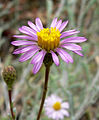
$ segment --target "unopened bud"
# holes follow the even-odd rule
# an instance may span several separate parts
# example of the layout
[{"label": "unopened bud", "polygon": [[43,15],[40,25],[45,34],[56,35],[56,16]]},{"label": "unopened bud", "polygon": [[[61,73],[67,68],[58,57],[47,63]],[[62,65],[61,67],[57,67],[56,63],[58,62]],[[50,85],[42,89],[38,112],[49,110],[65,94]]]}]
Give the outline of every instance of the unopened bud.
[{"label": "unopened bud", "polygon": [[8,87],[8,90],[11,90],[13,86],[14,82],[16,79],[16,71],[13,66],[8,66],[4,68],[2,74],[3,78],[6,83]]}]

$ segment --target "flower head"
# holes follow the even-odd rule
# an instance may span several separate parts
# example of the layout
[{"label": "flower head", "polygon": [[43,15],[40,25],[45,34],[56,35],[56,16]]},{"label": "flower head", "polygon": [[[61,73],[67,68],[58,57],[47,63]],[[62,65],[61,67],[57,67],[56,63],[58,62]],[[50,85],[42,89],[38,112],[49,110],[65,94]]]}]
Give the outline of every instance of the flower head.
[{"label": "flower head", "polygon": [[69,117],[69,114],[67,110],[69,107],[69,106],[68,102],[63,102],[61,98],[53,94],[52,95],[48,97],[45,101],[44,107],[45,109],[45,113],[48,117],[53,119],[54,120],[59,120],[64,118],[64,116]]},{"label": "flower head", "polygon": [[29,27],[25,26],[21,26],[23,27],[19,28],[19,31],[25,34],[26,35],[15,35],[13,36],[22,40],[13,41],[12,44],[16,46],[23,46],[23,47],[16,49],[13,53],[13,54],[17,54],[24,53],[19,59],[20,62],[23,62],[31,58],[32,58],[31,63],[32,64],[34,64],[33,71],[34,74],[36,74],[39,70],[41,67],[43,62],[46,55],[51,55],[51,59],[52,58],[54,63],[58,66],[59,66],[59,61],[58,54],[62,59],[62,60],[66,62],[67,63],[71,62],[72,64],[73,62],[73,60],[71,56],[65,51],[66,49],[71,51],[81,56],[83,56],[83,55],[80,51],[83,49],[78,45],[74,43],[80,43],[86,41],[86,38],[84,37],[74,37],[66,38],[66,37],[80,33],[74,29],[75,30],[71,30],[63,32],[62,32],[63,30],[66,26],[68,22],[69,21],[64,21],[62,24],[62,20],[57,21],[57,18],[54,18],[51,24],[50,28],[43,28],[43,26],[41,20],[38,18],[37,17],[35,21],[36,25],[29,21],[28,22]]}]

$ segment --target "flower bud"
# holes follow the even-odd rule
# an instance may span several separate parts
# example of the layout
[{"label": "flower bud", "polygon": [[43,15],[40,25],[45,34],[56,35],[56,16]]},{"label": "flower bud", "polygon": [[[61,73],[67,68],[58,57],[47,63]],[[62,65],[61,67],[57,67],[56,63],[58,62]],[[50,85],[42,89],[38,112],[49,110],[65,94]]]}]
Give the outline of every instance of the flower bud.
[{"label": "flower bud", "polygon": [[4,68],[2,74],[3,78],[6,83],[8,87],[8,90],[11,90],[13,86],[14,82],[16,79],[16,71],[13,66],[8,66]]}]

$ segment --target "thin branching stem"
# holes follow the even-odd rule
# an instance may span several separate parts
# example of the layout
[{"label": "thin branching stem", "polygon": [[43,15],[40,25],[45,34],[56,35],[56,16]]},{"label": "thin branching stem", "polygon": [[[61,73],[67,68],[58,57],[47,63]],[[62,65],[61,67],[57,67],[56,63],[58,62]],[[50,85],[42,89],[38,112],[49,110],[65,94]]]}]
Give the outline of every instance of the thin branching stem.
[{"label": "thin branching stem", "polygon": [[40,107],[39,112],[37,118],[37,120],[39,120],[41,115],[42,110],[44,105],[44,103],[46,96],[48,83],[48,79],[49,75],[50,67],[46,67],[45,77],[45,81],[44,85],[42,98]]}]

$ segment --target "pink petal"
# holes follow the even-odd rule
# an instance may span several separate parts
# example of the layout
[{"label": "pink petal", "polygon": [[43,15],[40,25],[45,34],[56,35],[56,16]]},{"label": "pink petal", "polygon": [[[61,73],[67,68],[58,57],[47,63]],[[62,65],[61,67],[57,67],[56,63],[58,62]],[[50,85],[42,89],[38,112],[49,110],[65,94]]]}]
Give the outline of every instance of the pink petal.
[{"label": "pink petal", "polygon": [[68,30],[70,31],[66,31],[60,34],[63,34],[59,37],[62,38],[76,34],[80,32],[81,31],[72,30]]},{"label": "pink petal", "polygon": [[75,53],[81,56],[85,56],[79,51],[72,51]]},{"label": "pink petal", "polygon": [[59,60],[57,55],[51,50],[50,52],[51,52],[53,60],[57,67],[58,65],[59,67]]},{"label": "pink petal", "polygon": [[19,31],[27,35],[32,36],[36,41],[37,39],[37,35],[32,34],[32,33],[27,30],[25,30],[21,28],[19,28]]},{"label": "pink petal", "polygon": [[16,40],[18,41],[12,41],[11,44],[15,46],[26,45],[31,45],[36,44],[36,42],[28,41],[20,40]]},{"label": "pink petal", "polygon": [[66,48],[66,49],[74,51],[77,50],[82,50],[82,49],[79,45],[73,44],[63,44],[59,46],[65,48]]},{"label": "pink petal", "polygon": [[57,22],[57,18],[54,18],[50,26],[50,28],[53,27],[54,28]]},{"label": "pink petal", "polygon": [[[21,35],[14,35],[13,37],[21,39],[34,40],[35,40],[35,38],[29,36]],[[37,40],[38,39],[36,39],[36,40]]]},{"label": "pink petal", "polygon": [[45,52],[47,51],[43,50],[41,51],[33,57],[32,62],[31,60],[31,64],[35,64],[40,61],[42,57],[47,53]]},{"label": "pink petal", "polygon": [[[66,51],[60,48],[57,48],[58,51],[57,51],[60,55],[63,60],[68,63],[68,61],[72,63],[73,63],[73,59],[72,58]],[[63,58],[63,56],[64,56],[64,57]]]},{"label": "pink petal", "polygon": [[21,28],[20,26],[19,31],[30,36],[32,36],[32,34],[31,33],[26,31],[22,29],[22,26]]},{"label": "pink petal", "polygon": [[69,63],[68,59],[67,59],[63,53],[58,49],[60,48],[57,48],[56,51],[61,57],[63,61],[66,61],[64,62]]},{"label": "pink petal", "polygon": [[66,22],[63,22],[59,28],[60,33],[64,28],[65,28],[68,23],[68,21],[64,21]]},{"label": "pink petal", "polygon": [[69,42],[74,43],[78,43],[85,42],[87,39],[84,37],[69,37],[71,38],[67,38],[61,41],[61,43],[71,43]]},{"label": "pink petal", "polygon": [[38,63],[34,64],[33,69],[33,74],[36,74],[40,69],[42,65],[45,54],[44,53],[41,59]]},{"label": "pink petal", "polygon": [[43,29],[43,26],[41,21],[40,18],[36,18],[36,19],[35,23],[36,21],[36,25],[39,30]]},{"label": "pink petal", "polygon": [[26,26],[22,26],[22,29],[31,33],[32,34],[36,35],[37,32],[33,29],[31,29],[31,28]]},{"label": "pink petal", "polygon": [[35,48],[37,49],[31,50],[27,52],[18,59],[20,60],[18,61],[23,62],[31,58],[35,53],[39,51],[39,48]]},{"label": "pink petal", "polygon": [[57,30],[58,29],[59,29],[62,23],[62,20],[59,20],[55,26]]},{"label": "pink petal", "polygon": [[35,26],[37,25],[35,25],[30,21],[28,21],[28,25],[33,29],[38,32],[39,32],[39,29]]},{"label": "pink petal", "polygon": [[36,46],[25,46],[27,47],[22,47],[17,49],[12,53],[14,54],[18,54],[26,52],[34,48]]},{"label": "pink petal", "polygon": [[77,29],[74,29],[70,30],[62,32],[62,33],[66,33],[64,32],[69,33],[77,31],[75,30]]}]

